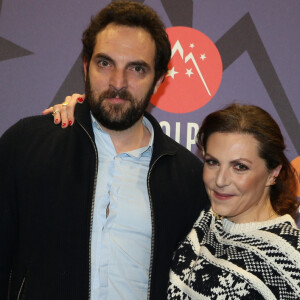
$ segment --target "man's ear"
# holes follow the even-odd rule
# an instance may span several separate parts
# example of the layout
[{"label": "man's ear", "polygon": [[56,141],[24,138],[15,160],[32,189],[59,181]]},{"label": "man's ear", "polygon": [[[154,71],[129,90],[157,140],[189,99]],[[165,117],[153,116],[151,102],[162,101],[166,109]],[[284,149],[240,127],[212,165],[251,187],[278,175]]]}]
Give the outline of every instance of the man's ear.
[{"label": "man's ear", "polygon": [[85,82],[88,74],[88,62],[86,58],[84,58],[83,61],[84,74]]},{"label": "man's ear", "polygon": [[275,169],[271,170],[267,181],[267,186],[273,185],[276,184],[276,178],[278,177],[282,167],[282,165],[278,165]]},{"label": "man's ear", "polygon": [[164,80],[164,76],[161,76],[157,81],[154,88],[153,93],[153,95],[156,93],[159,87],[163,81]]}]

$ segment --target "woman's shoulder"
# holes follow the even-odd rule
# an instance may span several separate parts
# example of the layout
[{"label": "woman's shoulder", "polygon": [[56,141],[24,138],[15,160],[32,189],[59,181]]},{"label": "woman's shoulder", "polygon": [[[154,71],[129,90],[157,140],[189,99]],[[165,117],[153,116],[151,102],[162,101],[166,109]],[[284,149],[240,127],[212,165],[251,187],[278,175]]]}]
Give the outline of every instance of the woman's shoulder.
[{"label": "woman's shoulder", "polygon": [[275,219],[275,223],[268,226],[260,229],[274,235],[279,236],[283,243],[287,243],[294,247],[294,248],[300,252],[300,230],[297,226],[294,220],[290,215],[287,214]]}]

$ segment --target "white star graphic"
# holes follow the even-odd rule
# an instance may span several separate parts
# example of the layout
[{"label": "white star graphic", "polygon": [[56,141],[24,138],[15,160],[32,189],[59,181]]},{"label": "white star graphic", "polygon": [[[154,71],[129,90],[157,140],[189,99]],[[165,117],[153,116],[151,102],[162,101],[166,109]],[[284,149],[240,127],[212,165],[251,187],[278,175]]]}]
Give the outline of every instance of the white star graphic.
[{"label": "white star graphic", "polygon": [[192,48],[196,47],[195,46],[192,42],[189,47]]},{"label": "white star graphic", "polygon": [[174,67],[170,70],[168,70],[168,72],[166,76],[167,77],[171,76],[174,80],[174,76],[179,73],[176,71],[175,72],[175,67]]},{"label": "white star graphic", "polygon": [[189,76],[189,79],[191,75],[195,73],[192,72],[192,68],[190,69],[186,69],[187,72],[185,74]]},{"label": "white star graphic", "polygon": [[205,54],[201,54],[200,57],[200,58],[203,62],[207,57],[206,58]]}]

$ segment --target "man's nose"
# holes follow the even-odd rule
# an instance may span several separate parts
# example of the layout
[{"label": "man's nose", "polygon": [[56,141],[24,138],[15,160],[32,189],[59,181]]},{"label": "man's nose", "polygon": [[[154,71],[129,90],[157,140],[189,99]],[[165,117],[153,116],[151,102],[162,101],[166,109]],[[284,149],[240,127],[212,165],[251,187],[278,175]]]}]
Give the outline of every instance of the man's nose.
[{"label": "man's nose", "polygon": [[112,72],[109,84],[110,84],[111,88],[112,86],[115,90],[119,90],[118,91],[128,87],[126,72],[123,70],[121,70],[115,69],[114,72]]}]

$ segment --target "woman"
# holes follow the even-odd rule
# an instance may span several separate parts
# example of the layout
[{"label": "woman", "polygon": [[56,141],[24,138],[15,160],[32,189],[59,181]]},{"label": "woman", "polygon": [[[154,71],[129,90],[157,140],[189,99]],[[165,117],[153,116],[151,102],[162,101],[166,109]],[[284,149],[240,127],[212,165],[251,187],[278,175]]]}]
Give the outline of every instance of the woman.
[{"label": "woman", "polygon": [[[198,133],[198,147],[203,152],[204,164],[203,178],[211,203],[211,210],[202,211],[191,231],[174,254],[167,294],[168,300],[202,299],[300,299],[300,232],[293,219],[296,215],[299,205],[296,195],[297,185],[297,175],[284,154],[285,145],[279,126],[266,111],[256,106],[233,104],[222,110],[212,113],[206,117]],[[54,111],[55,123],[63,122],[66,128],[70,120],[73,124],[74,103],[84,101],[83,94],[65,98],[68,105],[59,105],[44,111],[45,114]]]},{"label": "woman", "polygon": [[167,299],[300,299],[300,232],[293,219],[296,215],[299,204],[296,197],[297,181],[294,171],[283,152],[285,147],[282,135],[278,126],[268,113],[257,106],[233,104],[222,110],[214,112],[206,117],[198,133],[198,147],[202,150],[204,158],[204,169],[203,178],[211,203],[211,209],[201,213],[193,228],[174,254]]}]

